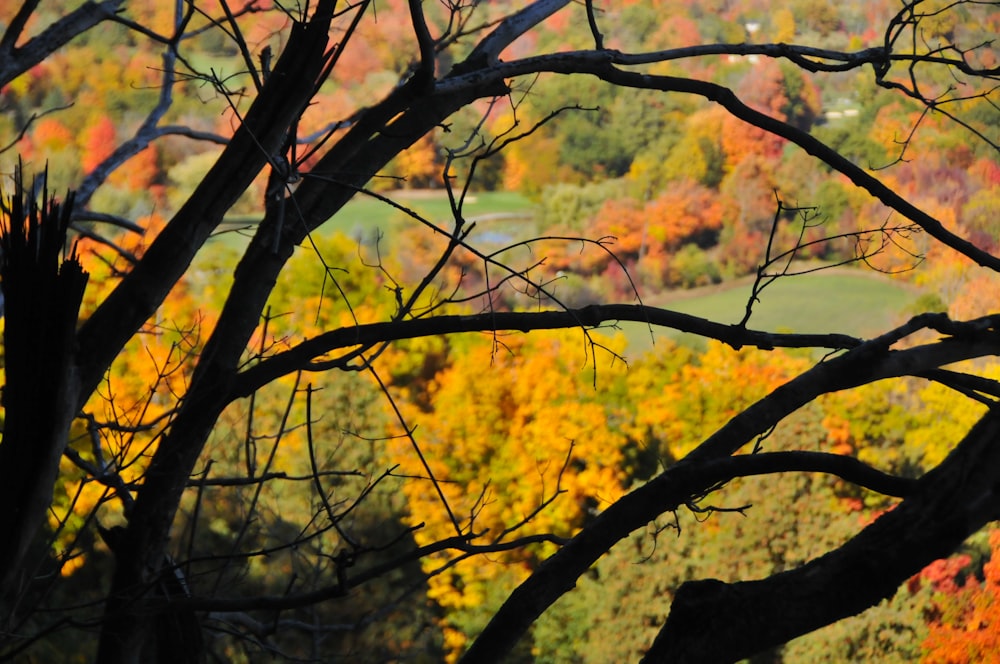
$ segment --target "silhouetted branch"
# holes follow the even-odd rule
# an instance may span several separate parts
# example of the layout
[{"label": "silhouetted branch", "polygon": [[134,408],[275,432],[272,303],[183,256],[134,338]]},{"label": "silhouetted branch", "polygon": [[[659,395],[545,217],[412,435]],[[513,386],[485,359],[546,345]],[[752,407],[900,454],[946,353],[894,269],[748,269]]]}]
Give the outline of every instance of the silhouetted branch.
[{"label": "silhouetted branch", "polygon": [[[736,348],[751,346],[769,350],[780,347],[846,349],[858,346],[862,340],[842,334],[796,334],[763,332],[715,322],[687,314],[648,306],[618,304],[614,305],[591,305],[580,309],[534,312],[493,312],[465,315],[446,315],[392,322],[367,324],[331,331],[302,342],[288,351],[278,353],[243,371],[234,382],[230,399],[243,397],[278,377],[300,369],[310,370],[310,363],[335,350],[389,341],[463,332],[522,331],[584,327],[593,328],[609,322],[633,321],[695,334],[720,341]],[[329,362],[319,361],[323,370],[334,368]],[[341,361],[346,365],[350,358]]]},{"label": "silhouetted branch", "polygon": [[26,0],[20,7],[0,40],[0,87],[4,87],[15,78],[35,66],[61,47],[79,35],[89,30],[101,22],[113,18],[123,3],[123,0],[105,0],[101,2],[87,1],[70,13],[50,25],[41,33],[30,38],[20,46],[16,45],[20,38],[29,19],[39,4],[39,0]]},{"label": "silhouetted branch", "polygon": [[[917,481],[899,506],[883,515],[846,544],[798,568],[762,580],[727,584],[713,579],[686,583],[677,590],[667,621],[642,661],[738,661],[827,624],[856,614],[894,595],[898,587],[932,561],[948,556],[967,537],[1000,516],[1000,501],[996,491],[1000,481],[1000,409],[987,413],[942,464]],[[727,638],[718,638],[723,629]]]}]

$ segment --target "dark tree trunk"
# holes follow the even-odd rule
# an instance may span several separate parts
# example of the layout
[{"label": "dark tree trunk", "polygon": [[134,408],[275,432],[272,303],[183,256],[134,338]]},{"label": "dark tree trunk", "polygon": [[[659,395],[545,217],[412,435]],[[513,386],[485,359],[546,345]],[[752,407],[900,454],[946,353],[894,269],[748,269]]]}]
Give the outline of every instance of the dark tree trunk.
[{"label": "dark tree trunk", "polygon": [[[163,273],[183,274],[191,259],[230,206],[261,170],[280,155],[290,127],[304,110],[324,64],[332,7],[330,2],[321,2],[310,22],[295,25],[287,47],[236,134],[205,179],[148,250],[142,261],[81,330],[81,345],[98,350],[83,363],[84,387],[90,389],[134,331],[121,318],[140,326],[173,284],[174,279],[163,279]],[[184,629],[194,638],[193,616],[181,616],[169,608],[170,593],[162,591],[164,580],[174,573],[167,562],[167,541],[171,522],[194,463],[217,418],[227,402],[227,380],[239,357],[228,363],[228,354],[217,352],[218,340],[225,335],[227,316],[225,312],[193,375],[191,387],[168,435],[161,440],[115,553],[116,563],[96,660],[102,663],[200,662],[201,649],[178,642]],[[256,326],[258,311],[238,317],[249,335]],[[233,345],[246,344],[237,336],[226,340]],[[168,626],[181,618],[184,625]],[[144,301],[156,289],[155,298]]]},{"label": "dark tree trunk", "polygon": [[6,226],[0,233],[5,318],[4,341],[6,379],[2,394],[5,413],[3,437],[0,449],[0,520],[0,597],[15,598],[20,588],[30,582],[31,569],[22,569],[27,551],[37,535],[52,501],[53,489],[71,423],[75,415],[78,390],[74,368],[74,333],[87,276],[73,254],[63,260],[72,196],[62,205],[49,201],[39,206],[23,186],[19,172]]}]

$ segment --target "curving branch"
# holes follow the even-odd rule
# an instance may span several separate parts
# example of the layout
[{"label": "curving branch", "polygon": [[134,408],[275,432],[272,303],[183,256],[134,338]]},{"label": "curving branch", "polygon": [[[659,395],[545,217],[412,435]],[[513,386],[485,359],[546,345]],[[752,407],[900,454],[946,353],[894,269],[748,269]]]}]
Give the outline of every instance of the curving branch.
[{"label": "curving branch", "polygon": [[734,116],[768,132],[794,143],[850,179],[854,184],[868,192],[889,207],[912,221],[937,240],[979,264],[1000,272],[1000,258],[981,249],[969,241],[947,230],[939,221],[904,198],[875,177],[808,133],[747,106],[729,89],[715,84],[691,79],[635,74],[606,66],[600,77],[608,82],[639,88],[689,92],[718,103]]},{"label": "curving branch", "polygon": [[856,614],[893,595],[901,584],[934,560],[950,555],[966,538],[1000,516],[1000,409],[994,407],[976,424],[943,463],[914,483],[914,490],[893,510],[889,511],[840,548],[794,570],[777,574],[763,580],[728,584],[714,579],[685,583],[678,589],[667,620],[642,662],[737,661],[831,623]]},{"label": "curving branch", "polygon": [[772,452],[738,455],[704,463],[700,470],[708,476],[716,477],[716,483],[724,483],[739,477],[795,472],[823,473],[836,476],[847,482],[886,496],[903,497],[910,495],[915,490],[916,480],[887,474],[868,465],[853,457],[829,453],[799,450],[795,451]]},{"label": "curving branch", "polygon": [[416,67],[415,75],[420,77],[424,84],[429,85],[433,82],[435,74],[435,64],[436,56],[435,41],[430,33],[424,13],[422,0],[407,0],[411,23],[414,29],[419,49],[419,62]]},{"label": "curving branch", "polygon": [[[583,308],[536,312],[490,312],[468,315],[449,315],[360,325],[337,329],[307,340],[288,350],[276,354],[241,372],[233,384],[232,400],[246,396],[275,379],[298,370],[309,370],[312,362],[331,351],[359,346],[364,347],[397,340],[468,332],[527,331],[548,329],[591,328],[627,321],[672,329],[718,340],[737,349],[748,346],[769,350],[776,348],[823,348],[837,350],[853,348],[863,343],[860,339],[841,334],[798,334],[765,332],[715,322],[695,316],[665,309],[640,305],[610,304],[606,305],[590,305]],[[344,367],[356,356],[352,353],[337,361]],[[322,369],[332,368],[329,362],[323,362]]]},{"label": "curving branch", "polygon": [[[455,87],[483,84],[484,80],[502,79],[546,72],[564,74],[591,74],[611,84],[632,88],[691,94],[719,104],[735,117],[795,144],[843,175],[886,205],[919,226],[932,237],[984,267],[1000,272],[1000,259],[947,229],[939,221],[904,198],[868,172],[808,133],[747,106],[729,88],[710,82],[680,77],[648,74],[621,69],[620,65],[636,64],[637,60],[614,51],[577,51],[528,58],[508,63],[499,63],[489,69],[464,74],[446,83]],[[856,62],[870,61],[871,55]]]},{"label": "curving branch", "polygon": [[570,3],[570,0],[539,0],[529,4],[523,9],[507,18],[501,23],[475,47],[463,65],[454,70],[460,72],[472,65],[476,65],[480,67],[492,67],[498,64],[500,53],[512,43],[528,31]]}]

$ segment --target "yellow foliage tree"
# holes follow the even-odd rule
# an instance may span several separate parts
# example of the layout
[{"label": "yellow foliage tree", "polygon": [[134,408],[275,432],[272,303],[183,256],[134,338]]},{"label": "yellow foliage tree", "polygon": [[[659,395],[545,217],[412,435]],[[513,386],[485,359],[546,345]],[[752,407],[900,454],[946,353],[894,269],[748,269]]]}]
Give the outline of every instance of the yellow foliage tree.
[{"label": "yellow foliage tree", "polygon": [[[405,484],[413,524],[424,524],[416,533],[418,543],[427,544],[452,534],[485,531],[499,542],[507,540],[508,529],[519,528],[515,536],[546,534],[569,536],[581,526],[591,512],[623,495],[622,449],[626,437],[609,426],[609,414],[600,401],[600,384],[623,369],[619,361],[605,367],[598,350],[597,391],[592,383],[593,359],[579,332],[566,332],[538,338],[504,337],[495,344],[477,343],[437,376],[431,386],[427,408],[406,407],[404,416],[414,431],[414,444],[404,437],[394,439],[391,446],[404,474],[436,480]],[[424,559],[424,570],[432,575],[429,593],[450,615],[482,608],[495,586],[522,581],[537,560],[553,552],[553,545],[543,545],[471,558],[440,574],[455,555],[445,553]],[[453,654],[463,645],[469,625],[451,625],[447,637]],[[451,524],[440,506],[443,495],[456,522]],[[424,458],[417,457],[411,444],[420,448]]]},{"label": "yellow foliage tree", "polygon": [[[919,398],[922,405],[916,424],[907,431],[905,438],[907,446],[912,446],[915,452],[920,454],[926,467],[933,467],[940,463],[951,450],[955,440],[960,438],[962,432],[967,431],[987,410],[985,405],[938,383],[932,383],[920,391]],[[1000,380],[1000,362],[991,361],[983,365],[980,375],[993,380]]]},{"label": "yellow foliage tree", "polygon": [[795,375],[806,366],[805,360],[785,353],[747,349],[736,353],[719,343],[712,342],[703,354],[684,364],[683,358],[690,357],[689,353],[669,346],[653,360],[638,364],[629,376],[629,389],[636,393],[635,418],[628,430],[636,440],[657,440],[663,462],[680,458],[692,450],[709,433],[720,427],[739,412]]},{"label": "yellow foliage tree", "polygon": [[771,17],[773,37],[773,41],[781,43],[791,42],[795,38],[796,30],[795,20],[792,11],[787,8],[780,8],[775,11]]}]

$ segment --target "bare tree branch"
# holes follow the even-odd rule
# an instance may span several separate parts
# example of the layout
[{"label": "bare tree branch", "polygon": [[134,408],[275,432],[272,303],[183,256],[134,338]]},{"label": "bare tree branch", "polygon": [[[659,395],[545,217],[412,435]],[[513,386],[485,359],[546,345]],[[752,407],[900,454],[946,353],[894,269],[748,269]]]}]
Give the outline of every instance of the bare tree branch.
[{"label": "bare tree branch", "polygon": [[850,456],[810,451],[786,451],[736,455],[705,463],[701,470],[708,475],[717,477],[716,483],[724,483],[738,477],[794,472],[824,473],[837,476],[845,481],[886,496],[907,497],[915,488],[915,480],[884,473]]},{"label": "bare tree branch", "polygon": [[[861,167],[806,132],[752,108],[727,87],[692,78],[658,75],[665,63],[725,55],[779,58],[809,73],[873,69],[872,89],[882,86],[924,106],[905,144],[936,113],[997,149],[977,112],[993,104],[1000,68],[977,65],[976,45],[926,42],[921,22],[972,1],[924,10],[921,0],[908,1],[889,23],[882,46],[848,52],[791,44],[712,44],[634,54],[606,48],[612,19],[593,1],[535,0],[512,9],[466,0],[402,3],[411,53],[392,54],[395,67],[383,98],[319,121],[303,113],[330,93],[347,47],[371,38],[362,25],[377,3],[322,0],[290,8],[247,0],[238,8],[223,0],[218,18],[194,1],[175,0],[167,28],[119,15],[121,0],[89,1],[29,39],[26,31],[41,3],[25,0],[0,37],[0,88],[83,32],[109,20],[163,53],[159,95],[132,135],[81,181],[73,210],[39,225],[35,209],[4,210],[2,285],[9,302],[5,333],[4,433],[0,446],[0,492],[11,509],[0,515],[0,529],[11,541],[0,549],[0,586],[16,605],[28,590],[49,593],[57,574],[46,566],[106,552],[93,540],[97,509],[115,508],[128,525],[99,530],[115,557],[106,606],[72,606],[87,618],[69,626],[100,627],[99,664],[139,661],[157,649],[156,661],[184,660],[166,649],[180,624],[197,638],[206,619],[215,627],[283,655],[268,639],[282,626],[313,637],[367,623],[321,619],[317,605],[435,555],[403,593],[440,581],[473,556],[556,551],[509,598],[466,655],[466,661],[496,661],[615,543],[673,509],[705,510],[697,502],[735,477],[790,472],[826,473],[903,502],[845,546],[795,572],[744,585],[708,581],[684,586],[649,659],[741,657],[862,609],[886,595],[919,566],[952,550],[963,537],[996,516],[999,382],[956,369],[955,362],[1000,355],[1000,314],[964,321],[927,313],[868,341],[843,334],[786,334],[745,328],[758,295],[773,279],[797,274],[792,258],[824,241],[877,238],[852,259],[862,261],[916,227],[989,270],[1000,270],[987,242],[977,247]],[[569,540],[548,533],[517,538],[568,487],[578,459],[568,451],[553,487],[537,461],[542,494],[517,508],[514,526],[487,532],[477,519],[490,498],[485,488],[461,522],[445,497],[450,484],[389,397],[420,465],[408,473],[362,472],[356,458],[329,456],[312,428],[321,418],[312,385],[303,400],[297,389],[302,372],[367,370],[381,384],[374,361],[396,341],[469,332],[490,334],[499,349],[505,332],[578,328],[590,363],[600,349],[623,361],[593,333],[623,320],[690,333],[733,347],[828,349],[828,356],[730,419],[686,457],[592,518]],[[515,91],[545,83],[547,73],[594,77],[613,86],[695,96],[720,104],[728,114],[800,147],[910,221],[816,240],[807,215],[792,249],[781,251],[778,222],[789,209],[780,203],[742,322],[730,325],[645,305],[609,238],[525,238],[473,246],[467,203],[478,164],[555,120],[568,105],[522,131]],[[990,411],[940,467],[918,480],[893,476],[850,457],[820,452],[760,452],[759,443],[780,421],[820,396],[903,375],[937,382],[988,407]],[[117,286],[78,327],[75,316],[85,276],[54,240],[71,222],[100,221],[136,232],[130,221],[87,208],[112,171],[168,135],[223,145],[219,159],[144,253],[131,254],[82,225],[78,233],[111,246],[132,265],[125,273],[107,259]],[[385,322],[360,324],[361,310],[312,235],[358,193],[368,194],[408,215],[407,223],[444,237],[447,245],[420,276],[402,275],[381,257],[363,262],[395,299]],[[234,204],[264,168],[270,169],[262,213],[203,344],[194,329],[171,329],[154,318]],[[442,180],[452,219],[442,223],[368,188],[370,181],[406,150],[474,103],[478,122],[462,146],[448,151]],[[344,299],[355,322],[300,341],[275,340],[267,301],[298,245],[310,241],[329,279]],[[622,269],[636,303],[566,307],[542,268],[537,242],[563,240],[604,251],[603,261]],[[395,524],[374,546],[355,534],[367,506],[382,500],[387,477],[432,482],[455,535],[425,546],[407,545],[417,528]],[[178,61],[225,98],[239,127],[232,139],[171,122]],[[118,368],[128,343],[143,334],[174,335],[166,359],[147,348],[156,383],[126,407],[115,393]],[[594,48],[500,61],[561,10],[574,11],[579,35]],[[233,577],[275,554],[310,578],[219,594]],[[68,507],[55,505],[49,556],[23,564],[67,458],[73,465]],[[202,39],[213,48],[226,39],[244,70],[229,79],[198,72],[185,43],[198,50]],[[257,63],[256,11],[274,11],[292,30],[262,37],[285,45],[273,68],[268,45]],[[225,516],[226,544],[202,549],[215,493],[232,498],[242,514]],[[255,414],[265,403],[261,389],[292,373],[296,383],[265,434]],[[287,521],[266,493],[294,485],[309,491],[305,509]],[[84,417],[88,428],[67,447],[71,424],[93,396],[105,399],[107,414]],[[305,456],[295,471],[282,467],[278,453],[303,429]],[[219,424],[249,396],[250,414],[225,442]],[[534,312],[500,311],[510,291],[535,299]],[[515,114],[509,129],[488,137],[503,99]],[[87,497],[86,486],[100,495],[78,534],[73,522]],[[464,184],[453,188],[452,168],[460,157],[471,159]],[[719,646],[712,627],[738,626],[741,636]],[[23,135],[44,112],[19,107]],[[21,644],[69,625],[48,620]],[[227,458],[223,476],[211,475],[217,452]],[[925,66],[952,76],[951,81],[925,76]],[[184,563],[169,560],[173,545],[187,553]],[[55,537],[72,539],[65,551],[52,551]],[[191,596],[186,579],[198,580],[200,596]],[[460,277],[448,275],[455,261],[464,261]],[[14,608],[9,626],[27,625]],[[816,611],[817,595],[834,599]],[[530,257],[506,259],[515,248]]]},{"label": "bare tree branch", "polygon": [[112,19],[119,10],[124,0],[106,0],[99,2],[89,0],[69,14],[52,24],[41,33],[19,46],[16,45],[21,36],[29,18],[39,4],[38,0],[29,0],[24,2],[0,40],[0,87],[3,87],[20,75],[39,63],[68,42],[103,21]]},{"label": "bare tree branch", "polygon": [[789,140],[847,177],[856,185],[915,223],[937,240],[985,267],[1000,271],[1000,259],[948,230],[936,219],[907,200],[875,177],[808,133],[747,106],[729,89],[718,84],[688,78],[638,73],[617,68],[620,58],[612,52],[579,51],[501,63],[489,69],[462,75],[441,83],[442,93],[452,86],[482,85],[485,79],[501,79],[546,71],[560,74],[589,73],[612,84],[633,88],[685,93],[703,97],[719,104],[736,117],[779,137]]},{"label": "bare tree branch", "polygon": [[[365,324],[331,331],[302,342],[293,348],[274,355],[243,371],[234,383],[231,398],[243,397],[278,377],[300,369],[309,370],[311,362],[332,351],[355,346],[367,347],[381,342],[463,332],[522,331],[584,327],[595,328],[606,323],[632,321],[695,334],[720,341],[736,348],[752,346],[768,350],[781,347],[847,349],[860,345],[862,340],[842,334],[821,334],[817,335],[763,332],[715,322],[687,314],[648,306],[618,304],[614,305],[592,305],[579,309],[533,312],[493,312],[465,315],[446,315],[382,323]],[[353,354],[341,360],[345,365],[353,358]],[[323,363],[322,369],[332,368],[329,363]]]},{"label": "bare tree branch", "polygon": [[322,54],[326,44],[326,25],[320,20],[315,24],[301,25],[294,30],[290,43],[275,66],[275,73],[245,117],[245,121],[201,184],[153,242],[139,263],[84,324],[79,333],[82,363],[81,382],[87,386],[96,386],[103,372],[133,332],[157,307],[236,199],[285,141],[285,129],[302,111],[312,91],[312,82],[323,66]]}]

